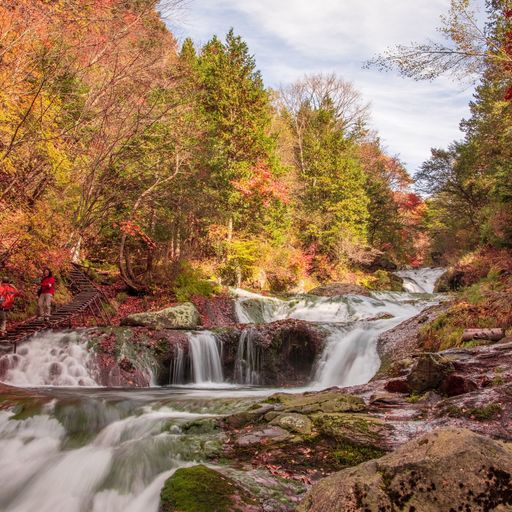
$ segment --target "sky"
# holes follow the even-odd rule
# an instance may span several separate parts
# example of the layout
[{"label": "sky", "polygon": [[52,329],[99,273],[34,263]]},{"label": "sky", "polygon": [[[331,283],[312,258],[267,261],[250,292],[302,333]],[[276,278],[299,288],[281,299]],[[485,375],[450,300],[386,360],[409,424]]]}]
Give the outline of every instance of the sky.
[{"label": "sky", "polygon": [[223,38],[231,27],[246,41],[267,86],[275,88],[291,83],[306,74],[325,72],[336,72],[338,76],[353,83],[371,105],[371,125],[378,131],[384,146],[390,154],[399,156],[411,174],[430,156],[430,147],[445,147],[452,141],[463,137],[458,127],[461,119],[468,116],[468,105],[473,93],[472,86],[443,77],[431,82],[416,81],[403,78],[392,72],[383,73],[375,69],[364,69],[364,62],[391,46],[440,38],[437,28],[440,24],[440,15],[447,12],[450,0],[190,0],[177,18],[168,22],[178,41],[190,36],[200,47],[215,34]]}]

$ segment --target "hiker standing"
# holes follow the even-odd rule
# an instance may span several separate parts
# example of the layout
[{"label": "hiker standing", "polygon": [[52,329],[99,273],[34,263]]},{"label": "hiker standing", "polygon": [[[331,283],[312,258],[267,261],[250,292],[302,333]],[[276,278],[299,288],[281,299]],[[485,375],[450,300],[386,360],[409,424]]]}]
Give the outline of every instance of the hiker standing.
[{"label": "hiker standing", "polygon": [[43,318],[45,321],[49,321],[51,315],[51,311],[53,298],[55,291],[55,279],[50,269],[46,267],[43,272],[43,276],[40,282],[40,287],[38,291],[38,316]]},{"label": "hiker standing", "polygon": [[3,276],[0,286],[0,336],[4,336],[6,334],[7,320],[7,316],[8,312],[12,307],[15,298],[19,293],[17,289],[11,284],[9,278]]}]

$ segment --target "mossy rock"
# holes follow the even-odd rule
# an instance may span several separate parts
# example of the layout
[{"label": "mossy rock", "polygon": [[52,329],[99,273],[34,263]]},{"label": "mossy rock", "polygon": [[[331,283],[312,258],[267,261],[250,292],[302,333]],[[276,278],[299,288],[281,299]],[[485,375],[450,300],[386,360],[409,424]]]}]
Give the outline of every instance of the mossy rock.
[{"label": "mossy rock", "polygon": [[401,510],[423,512],[458,510],[471,511],[509,511],[512,505],[512,454],[511,447],[467,430],[449,428],[438,430],[417,438],[405,444],[393,452],[382,457],[336,473],[316,483],[299,506],[297,512],[337,512],[343,510],[364,510],[370,512]]},{"label": "mossy rock", "polygon": [[322,392],[300,395],[293,395],[284,393],[280,393],[273,395],[267,400],[269,403],[282,404],[285,412],[296,412],[302,414],[309,414],[317,412],[333,413],[350,412],[361,412],[365,410],[366,406],[362,398],[334,391],[326,391]]},{"label": "mossy rock", "polygon": [[262,510],[254,498],[234,480],[214,470],[203,465],[198,465],[191,467],[178,469],[165,483],[161,491],[159,512],[258,512]]},{"label": "mossy rock", "polygon": [[184,303],[177,306],[170,307],[160,311],[139,313],[128,316],[121,321],[121,325],[130,326],[141,326],[156,329],[194,329],[200,325],[200,316],[195,306],[191,303]]},{"label": "mossy rock", "polygon": [[295,413],[285,413],[279,415],[271,421],[271,424],[280,426],[286,430],[299,434],[306,435],[310,435],[312,432],[313,425],[311,420],[307,416]]},{"label": "mossy rock", "polygon": [[383,421],[364,414],[330,413],[318,413],[311,416],[314,426],[318,433],[323,436],[332,438],[339,442],[345,442],[356,445],[376,447],[380,447],[382,443],[382,435],[387,427]]},{"label": "mossy rock", "polygon": [[40,414],[45,404],[49,403],[52,398],[40,395],[31,395],[30,392],[22,389],[13,387],[0,383],[0,410],[10,410],[14,413],[11,419],[18,420],[23,420],[36,415]]},{"label": "mossy rock", "polygon": [[206,418],[202,419],[199,419],[192,421],[183,424],[181,428],[184,433],[193,435],[208,434],[214,433],[220,430],[219,420],[216,418]]}]

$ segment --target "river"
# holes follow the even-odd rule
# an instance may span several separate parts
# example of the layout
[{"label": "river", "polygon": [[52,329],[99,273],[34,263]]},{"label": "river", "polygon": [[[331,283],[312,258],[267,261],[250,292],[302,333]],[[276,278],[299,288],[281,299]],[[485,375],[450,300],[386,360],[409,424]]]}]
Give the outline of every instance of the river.
[{"label": "river", "polygon": [[[210,331],[188,333],[191,358],[187,361],[178,355],[173,363],[173,385],[143,389],[107,389],[96,385],[94,363],[86,349],[86,333],[46,333],[21,346],[18,355],[4,356],[3,364],[9,367],[2,380],[8,384],[32,390],[45,398],[19,411],[0,409],[0,510],[8,512],[158,512],[161,486],[177,468],[204,460],[220,446],[222,439],[220,434],[193,428],[194,422],[242,410],[256,398],[266,396],[279,390],[259,385],[258,355],[251,343],[250,335],[240,336],[234,383],[224,379],[221,361],[222,346]],[[437,268],[400,272],[409,292],[374,292],[370,297],[354,296],[323,298],[304,295],[285,300],[264,297],[235,289],[238,320],[246,323],[269,322],[280,319],[293,318],[324,324],[329,333],[323,353],[318,359],[308,387],[285,390],[295,392],[367,383],[377,371],[380,363],[376,345],[379,335],[418,313],[438,299],[433,295],[433,285],[443,271]],[[183,367],[191,364],[191,382],[182,382]]]}]

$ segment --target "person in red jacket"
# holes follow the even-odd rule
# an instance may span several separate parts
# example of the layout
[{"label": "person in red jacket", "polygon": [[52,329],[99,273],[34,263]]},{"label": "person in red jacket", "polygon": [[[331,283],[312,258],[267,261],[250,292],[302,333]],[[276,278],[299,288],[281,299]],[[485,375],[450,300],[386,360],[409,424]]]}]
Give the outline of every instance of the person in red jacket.
[{"label": "person in red jacket", "polygon": [[43,272],[43,276],[40,282],[40,287],[38,293],[39,298],[38,301],[38,309],[39,311],[38,316],[43,318],[46,321],[48,321],[51,315],[51,311],[53,299],[55,292],[55,279],[50,269],[46,267]]},{"label": "person in red jacket", "polygon": [[15,297],[19,294],[18,290],[11,284],[9,278],[3,277],[0,286],[0,336],[4,336],[6,334],[7,320],[8,311],[11,309],[14,302]]}]

